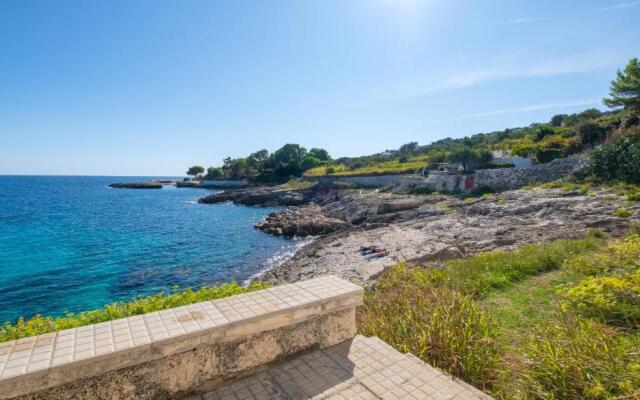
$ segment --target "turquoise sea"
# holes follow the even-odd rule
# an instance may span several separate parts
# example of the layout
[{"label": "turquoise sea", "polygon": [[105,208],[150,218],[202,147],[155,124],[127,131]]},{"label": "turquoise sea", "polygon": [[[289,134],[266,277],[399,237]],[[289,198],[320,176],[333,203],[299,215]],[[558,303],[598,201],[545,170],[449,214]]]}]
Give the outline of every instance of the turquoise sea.
[{"label": "turquoise sea", "polygon": [[209,193],[201,189],[166,187],[160,190],[110,189],[108,183],[147,180],[141,177],[0,176],[0,322],[13,321],[19,316],[29,317],[35,314],[54,315],[93,309],[107,303],[171,289],[174,285],[195,287],[234,280],[242,281],[290,254],[297,244],[293,241],[267,235],[253,229],[253,225],[275,209],[238,206],[227,203],[212,205],[197,204],[197,199]]}]

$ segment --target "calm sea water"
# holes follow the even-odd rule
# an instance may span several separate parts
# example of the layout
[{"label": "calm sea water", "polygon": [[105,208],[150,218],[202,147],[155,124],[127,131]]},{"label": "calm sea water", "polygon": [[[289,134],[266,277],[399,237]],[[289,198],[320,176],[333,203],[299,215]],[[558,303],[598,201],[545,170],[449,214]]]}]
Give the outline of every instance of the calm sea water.
[{"label": "calm sea water", "polygon": [[95,308],[107,303],[169,289],[174,285],[194,287],[233,280],[244,280],[292,251],[296,244],[288,240],[266,235],[253,229],[253,224],[272,212],[274,208],[253,208],[228,204],[207,205],[197,204],[196,200],[208,193],[200,189],[166,187],[161,190],[132,190],[107,188],[108,183],[145,180],[139,177],[30,177],[0,176],[0,323],[35,314],[59,315],[66,311],[76,312]]}]

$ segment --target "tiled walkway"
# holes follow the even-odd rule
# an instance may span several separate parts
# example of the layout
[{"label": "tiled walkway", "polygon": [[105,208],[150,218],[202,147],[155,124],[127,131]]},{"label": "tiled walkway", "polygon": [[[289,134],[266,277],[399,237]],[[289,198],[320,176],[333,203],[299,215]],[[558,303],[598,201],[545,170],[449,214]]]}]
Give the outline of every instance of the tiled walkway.
[{"label": "tiled walkway", "polygon": [[314,399],[451,399],[489,399],[491,398],[466,383],[453,379],[410,355],[399,353],[378,338],[367,338],[357,335],[353,340],[322,350],[317,350],[277,364],[246,378],[221,385],[212,391],[188,397],[189,400],[243,400],[272,399],[291,400]]}]

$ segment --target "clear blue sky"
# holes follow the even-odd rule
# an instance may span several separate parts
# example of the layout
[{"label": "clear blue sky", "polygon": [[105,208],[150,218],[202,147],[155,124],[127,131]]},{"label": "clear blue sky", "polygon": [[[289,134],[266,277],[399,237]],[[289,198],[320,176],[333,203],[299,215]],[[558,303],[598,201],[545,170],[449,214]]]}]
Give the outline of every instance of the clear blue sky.
[{"label": "clear blue sky", "polygon": [[573,112],[600,105],[615,71],[640,52],[640,0],[578,1],[379,0],[205,1],[62,1],[0,1],[0,174],[179,175],[192,164],[218,165],[225,156],[243,156],[259,148],[275,149],[288,142],[327,148],[334,157],[376,153],[413,140],[424,144],[447,136],[456,137],[548,120],[553,114]]}]

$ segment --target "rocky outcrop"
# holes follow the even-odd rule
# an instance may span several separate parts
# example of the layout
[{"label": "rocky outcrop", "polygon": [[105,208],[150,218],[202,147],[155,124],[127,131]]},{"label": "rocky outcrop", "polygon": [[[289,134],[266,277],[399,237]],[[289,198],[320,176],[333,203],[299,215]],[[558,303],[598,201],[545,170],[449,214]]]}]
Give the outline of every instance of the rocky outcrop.
[{"label": "rocky outcrop", "polygon": [[154,182],[133,182],[129,183],[113,183],[108,186],[112,188],[125,189],[162,189],[163,185],[162,183]]},{"label": "rocky outcrop", "polygon": [[304,237],[304,236],[325,234],[346,228],[350,225],[343,220],[326,216],[323,208],[314,203],[309,205],[298,207],[292,207],[281,212],[271,213],[263,223],[256,224],[255,228],[270,234],[289,236],[287,237],[297,236]]},{"label": "rocky outcrop", "polygon": [[[513,190],[498,195],[466,200],[451,196],[435,195],[398,195],[368,191],[348,191],[339,193],[334,201],[326,203],[322,208],[326,216],[344,221],[352,225],[350,229],[342,230],[323,236],[306,246],[289,261],[263,274],[260,279],[274,282],[302,280],[321,275],[332,274],[366,285],[374,282],[378,274],[388,267],[400,261],[415,265],[437,265],[443,260],[499,249],[512,249],[526,244],[562,238],[577,238],[585,236],[589,229],[595,228],[617,235],[625,231],[630,224],[640,221],[640,203],[626,204],[625,199],[606,190],[597,190],[587,194],[575,191],[537,189],[528,190]],[[373,257],[360,251],[361,246],[372,244],[384,247],[388,252],[387,256]],[[616,216],[614,210],[623,207],[630,211],[632,216],[628,218]]]},{"label": "rocky outcrop", "polygon": [[203,188],[221,189],[236,188],[243,188],[249,186],[249,181],[245,179],[237,180],[220,179],[218,180],[204,180],[199,183],[198,187]]},{"label": "rocky outcrop", "polygon": [[275,187],[257,187],[255,188],[232,190],[212,194],[199,199],[198,203],[212,204],[231,201],[233,203],[252,206],[296,206],[304,204],[309,201],[310,191],[300,191],[283,189]]},{"label": "rocky outcrop", "polygon": [[200,183],[197,181],[180,181],[176,182],[176,187],[181,188],[189,188],[198,187]]}]

